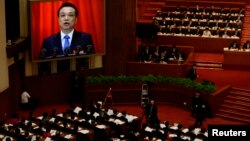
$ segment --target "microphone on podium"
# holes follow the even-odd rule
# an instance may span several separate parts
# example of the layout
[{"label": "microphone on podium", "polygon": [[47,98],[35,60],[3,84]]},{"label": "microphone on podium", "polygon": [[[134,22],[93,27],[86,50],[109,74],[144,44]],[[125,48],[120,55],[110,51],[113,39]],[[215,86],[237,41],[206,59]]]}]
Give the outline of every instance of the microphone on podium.
[{"label": "microphone on podium", "polygon": [[40,58],[43,59],[47,56],[47,49],[46,48],[42,48],[40,54]]},{"label": "microphone on podium", "polygon": [[78,55],[79,55],[79,54],[82,49],[81,45],[77,45],[75,48],[75,54]]},{"label": "microphone on podium", "polygon": [[90,44],[86,46],[86,53],[89,53],[87,54],[92,53],[93,47],[94,46]]},{"label": "microphone on podium", "polygon": [[56,57],[58,53],[58,47],[54,47],[53,50],[53,57]]},{"label": "microphone on podium", "polygon": [[67,56],[70,54],[70,48],[68,47],[64,49],[64,53],[66,57]]}]

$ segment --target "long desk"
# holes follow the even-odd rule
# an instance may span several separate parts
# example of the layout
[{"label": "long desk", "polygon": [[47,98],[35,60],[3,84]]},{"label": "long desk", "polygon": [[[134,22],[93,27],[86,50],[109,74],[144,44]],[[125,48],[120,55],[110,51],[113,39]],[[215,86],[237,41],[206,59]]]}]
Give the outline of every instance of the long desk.
[{"label": "long desk", "polygon": [[226,69],[237,69],[246,70],[250,70],[250,52],[244,51],[224,51],[224,57],[223,68]]},{"label": "long desk", "polygon": [[184,77],[186,76],[189,69],[190,69],[190,65],[188,64],[166,64],[154,63],[150,63],[132,62],[128,62],[127,65],[127,74],[130,75],[146,75],[150,74],[157,75],[169,76],[176,77]]},{"label": "long desk", "polygon": [[170,44],[180,46],[193,46],[194,48],[194,52],[198,52],[215,53],[223,53],[223,48],[228,47],[235,39],[238,43],[240,39],[238,38],[227,38],[213,37],[209,37],[191,36],[182,36],[164,35],[158,35],[156,39],[143,39],[142,42],[144,44],[153,44],[151,43],[158,44]]}]

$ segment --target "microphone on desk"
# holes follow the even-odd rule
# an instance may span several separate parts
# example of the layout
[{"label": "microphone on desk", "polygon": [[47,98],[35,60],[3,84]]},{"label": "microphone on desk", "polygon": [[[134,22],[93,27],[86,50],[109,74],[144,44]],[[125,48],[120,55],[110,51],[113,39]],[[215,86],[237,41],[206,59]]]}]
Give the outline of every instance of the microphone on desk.
[{"label": "microphone on desk", "polygon": [[78,55],[79,55],[79,54],[82,49],[81,45],[77,45],[75,48],[75,54]]},{"label": "microphone on desk", "polygon": [[93,49],[93,45],[90,44],[86,46],[86,52],[89,53],[87,54],[92,53]]},{"label": "microphone on desk", "polygon": [[68,47],[64,49],[64,55],[67,56],[70,54],[70,48]]},{"label": "microphone on desk", "polygon": [[58,47],[54,47],[53,50],[53,57],[56,57],[58,53]]},{"label": "microphone on desk", "polygon": [[43,59],[47,56],[47,49],[46,48],[42,48],[40,54],[40,58]]}]

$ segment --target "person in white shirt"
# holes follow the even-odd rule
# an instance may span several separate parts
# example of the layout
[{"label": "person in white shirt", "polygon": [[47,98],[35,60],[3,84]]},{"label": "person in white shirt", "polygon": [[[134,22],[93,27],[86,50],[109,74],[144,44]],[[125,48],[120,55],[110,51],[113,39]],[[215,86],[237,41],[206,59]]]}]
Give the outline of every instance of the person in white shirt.
[{"label": "person in white shirt", "polygon": [[22,107],[21,108],[25,110],[26,109],[30,108],[30,100],[29,99],[31,98],[30,94],[26,91],[24,91],[21,95],[21,103]]},{"label": "person in white shirt", "polygon": [[222,38],[230,38],[230,37],[227,32],[226,30],[225,30],[222,36]]},{"label": "person in white shirt", "polygon": [[202,37],[211,37],[211,35],[212,35],[210,30],[208,29],[210,28],[205,28],[205,30],[203,32]]}]

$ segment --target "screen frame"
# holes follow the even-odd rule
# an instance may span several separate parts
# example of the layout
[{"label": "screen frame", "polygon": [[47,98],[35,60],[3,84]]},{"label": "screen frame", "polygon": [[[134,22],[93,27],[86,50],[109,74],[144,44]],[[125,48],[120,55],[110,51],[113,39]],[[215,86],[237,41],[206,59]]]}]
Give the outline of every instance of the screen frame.
[{"label": "screen frame", "polygon": [[[34,51],[33,40],[35,39],[32,33],[33,33],[32,28],[32,4],[36,2],[40,2],[38,3],[45,2],[66,2],[69,0],[30,0],[28,1],[29,13],[30,16],[29,21],[30,26],[29,24],[31,39],[31,43],[30,41],[31,46],[31,50],[30,54],[31,58],[31,62],[36,63],[51,61],[63,60],[70,59],[86,58],[98,56],[98,57],[106,55],[106,0],[102,0],[103,2],[102,23],[103,21],[102,26],[103,33],[99,33],[102,34],[102,52],[98,52],[90,54],[86,54],[78,55],[68,56],[58,57],[41,59],[39,58],[34,58]],[[39,48],[41,49],[41,45]],[[78,9],[80,12],[79,8]],[[79,0],[75,0],[77,1]]]}]

